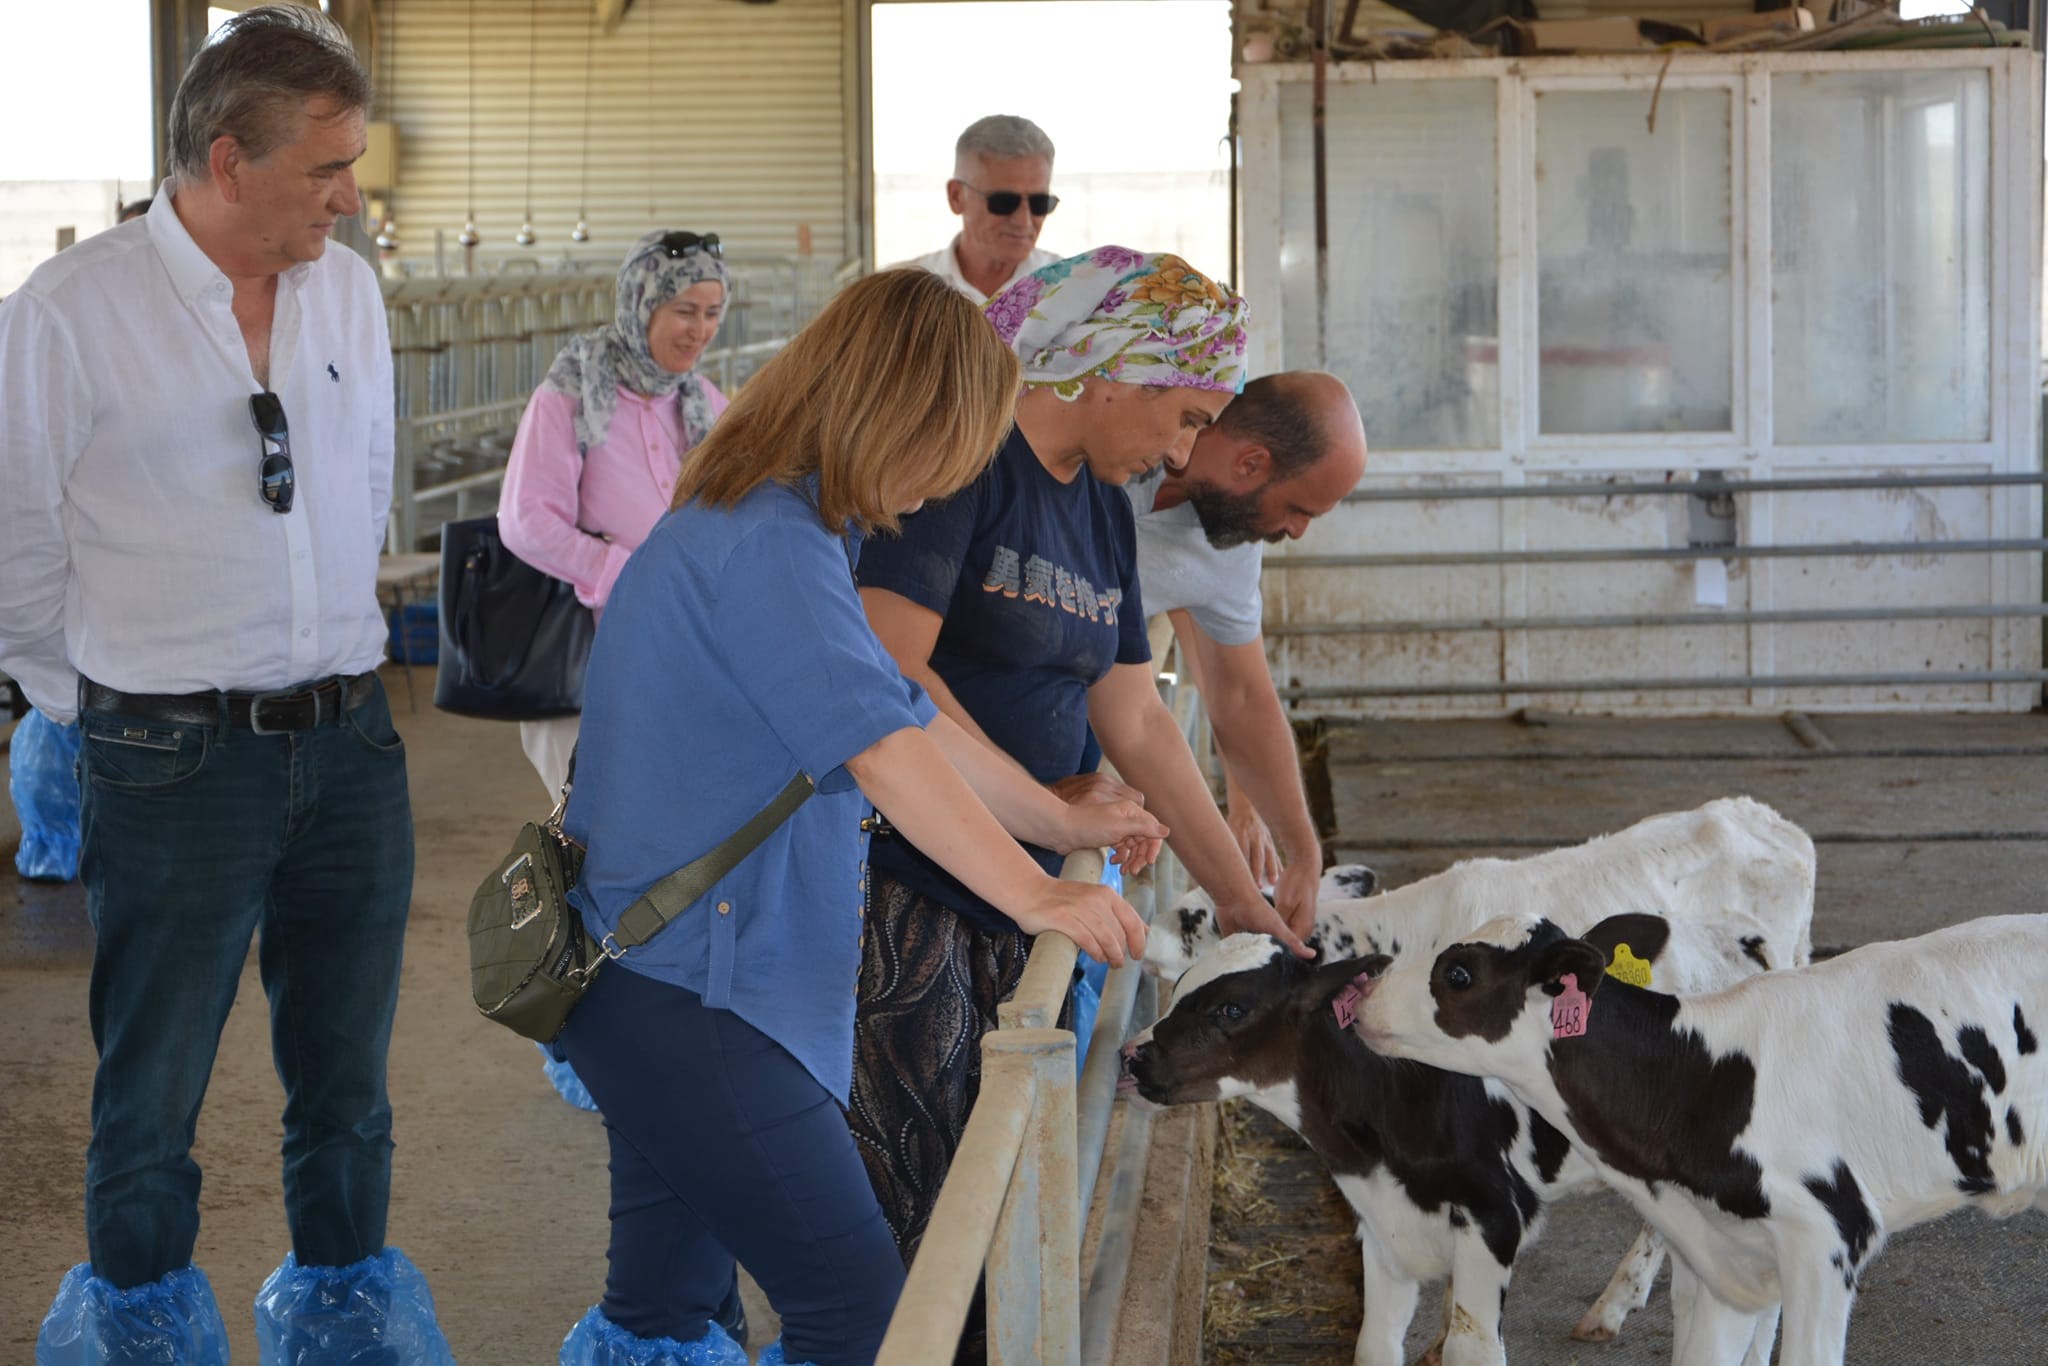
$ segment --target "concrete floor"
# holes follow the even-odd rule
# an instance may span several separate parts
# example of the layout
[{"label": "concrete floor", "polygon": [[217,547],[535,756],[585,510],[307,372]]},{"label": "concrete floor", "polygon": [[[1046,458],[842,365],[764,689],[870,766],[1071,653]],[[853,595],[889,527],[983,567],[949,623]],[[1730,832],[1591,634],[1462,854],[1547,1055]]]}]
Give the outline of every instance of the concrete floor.
[{"label": "concrete floor", "polygon": [[[1686,808],[1720,795],[1747,794],[1772,804],[1815,837],[1819,864],[1813,941],[1821,952],[1917,934],[1975,916],[2048,909],[2048,715],[2009,717],[1816,717],[1818,749],[1778,722],[1732,720],[1376,723],[1333,731],[1327,755],[1341,858],[1370,861],[1392,886],[1430,874],[1465,856],[1522,854],[1613,830],[1653,812]],[[1969,1212],[1898,1234],[1865,1278],[1849,1341],[1849,1362],[1984,1366],[2037,1366],[2048,1359],[2048,1217],[2034,1212],[2000,1224]],[[1278,1266],[1282,1280],[1256,1282],[1258,1292],[1302,1306],[1279,1316],[1238,1315],[1234,1334],[1210,1337],[1213,1360],[1277,1363],[1348,1362],[1358,1323],[1358,1256],[1347,1211],[1317,1160],[1290,1134],[1262,1118],[1240,1124],[1263,1169],[1267,1204],[1234,1222],[1220,1186],[1210,1280],[1251,1284],[1259,1265]],[[1560,1203],[1541,1240],[1519,1264],[1507,1311],[1508,1357],[1517,1364],[1668,1362],[1672,1326],[1664,1284],[1613,1345],[1574,1344],[1566,1334],[1599,1290],[1638,1226],[1618,1196],[1598,1195]],[[1408,1342],[1413,1353],[1428,1346],[1439,1300],[1427,1291]]]},{"label": "concrete floor", "polygon": [[[510,725],[453,718],[428,706],[433,671],[418,670],[419,711],[408,714],[403,673],[385,670],[398,725],[407,744],[417,836],[417,880],[390,1070],[396,1146],[389,1242],[405,1249],[432,1283],[443,1327],[459,1361],[485,1366],[552,1362],[563,1334],[602,1293],[607,1229],[606,1147],[599,1118],[561,1103],[543,1077],[535,1047],[477,1015],[468,997],[464,919],[470,895],[521,822],[545,812],[547,801]],[[85,1256],[81,1185],[94,1055],[85,1017],[92,940],[79,887],[24,884],[15,877],[11,853],[18,837],[11,807],[0,794],[0,1293],[0,1363],[28,1363],[39,1322],[65,1269]],[[205,1172],[197,1263],[208,1272],[222,1305],[236,1362],[256,1361],[250,1306],[258,1287],[287,1251],[277,1158],[282,1094],[270,1062],[265,1006],[252,955],[223,1039],[194,1154]],[[750,1304],[757,1346],[774,1337],[774,1320],[756,1294]]]}]

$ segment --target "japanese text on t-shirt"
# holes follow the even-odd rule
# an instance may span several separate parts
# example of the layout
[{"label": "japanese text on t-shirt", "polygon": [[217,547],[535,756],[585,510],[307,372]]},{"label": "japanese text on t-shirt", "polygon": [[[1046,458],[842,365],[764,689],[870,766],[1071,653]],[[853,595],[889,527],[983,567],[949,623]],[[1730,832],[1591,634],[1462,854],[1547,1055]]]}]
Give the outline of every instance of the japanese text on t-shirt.
[{"label": "japanese text on t-shirt", "polygon": [[1024,560],[1015,549],[998,544],[994,547],[992,561],[982,585],[984,591],[1051,606],[1093,622],[1115,623],[1123,594],[1121,589],[1098,590],[1089,580],[1035,554]]}]

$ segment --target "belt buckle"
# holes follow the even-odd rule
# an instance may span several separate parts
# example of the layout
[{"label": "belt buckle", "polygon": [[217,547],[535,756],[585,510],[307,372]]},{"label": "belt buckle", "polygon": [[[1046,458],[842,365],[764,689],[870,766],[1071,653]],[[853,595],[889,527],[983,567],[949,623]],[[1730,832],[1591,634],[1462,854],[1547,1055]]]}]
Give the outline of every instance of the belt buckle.
[{"label": "belt buckle", "polygon": [[266,727],[261,719],[261,710],[265,704],[288,701],[303,697],[312,697],[315,709],[314,724],[318,724],[318,703],[317,694],[305,689],[297,692],[274,692],[251,695],[249,706],[250,731],[255,735],[286,734],[299,727],[288,725],[277,728]]},{"label": "belt buckle", "polygon": [[251,697],[249,705],[249,721],[252,734],[258,735],[287,733],[283,730],[272,730],[265,727],[261,719],[262,705],[280,695],[276,694],[262,694]]}]

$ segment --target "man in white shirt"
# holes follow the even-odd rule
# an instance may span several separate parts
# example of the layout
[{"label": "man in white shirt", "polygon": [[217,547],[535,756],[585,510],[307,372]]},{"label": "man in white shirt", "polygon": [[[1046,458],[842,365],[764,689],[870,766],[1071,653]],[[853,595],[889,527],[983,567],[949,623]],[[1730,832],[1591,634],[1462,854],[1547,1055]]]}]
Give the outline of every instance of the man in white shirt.
[{"label": "man in white shirt", "polygon": [[1367,444],[1358,408],[1341,380],[1319,372],[1287,372],[1253,380],[1196,439],[1189,462],[1180,472],[1162,468],[1127,484],[1136,515],[1138,575],[1147,612],[1168,612],[1195,673],[1226,768],[1228,821],[1260,883],[1275,885],[1275,907],[1299,935],[1311,930],[1323,855],[1302,786],[1293,731],[1268,668],[1262,633],[1262,544],[1297,538],[1355,488],[1365,468]]},{"label": "man in white shirt", "polygon": [[1058,206],[1059,198],[1049,192],[1055,149],[1047,135],[1031,120],[1011,115],[990,115],[971,124],[957,139],[954,175],[947,183],[948,206],[962,218],[962,230],[947,247],[901,264],[918,266],[941,276],[979,306],[1016,280],[1061,258],[1035,246],[1046,217]]},{"label": "man in white shirt", "polygon": [[224,1361],[221,1317],[204,1273],[192,1266],[201,1172],[189,1155],[200,1104],[252,936],[258,933],[276,1069],[284,1085],[283,1182],[292,1251],[257,1297],[257,1333],[267,1360],[449,1359],[416,1269],[384,1241],[392,1143],[384,1077],[414,865],[405,760],[376,671],[385,636],[374,588],[392,481],[394,409],[390,350],[378,282],[360,257],[327,247],[336,220],[360,211],[351,165],[363,153],[370,82],[340,29],[308,6],[253,8],[229,20],[192,62],[174,98],[170,124],[173,171],[148,212],[49,260],[0,309],[0,665],[44,712],[82,722],[83,872],[95,937],[88,1016],[98,1053],[85,1184],[88,1261],[66,1275],[38,1342],[60,1360],[67,1344],[107,1343],[121,1360]]}]

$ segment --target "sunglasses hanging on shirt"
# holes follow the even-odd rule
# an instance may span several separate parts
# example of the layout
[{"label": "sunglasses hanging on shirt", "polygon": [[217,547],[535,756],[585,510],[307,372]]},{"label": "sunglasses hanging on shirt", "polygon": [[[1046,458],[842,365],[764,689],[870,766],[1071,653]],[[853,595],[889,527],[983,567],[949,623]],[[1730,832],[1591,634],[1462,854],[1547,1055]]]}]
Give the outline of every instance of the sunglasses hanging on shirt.
[{"label": "sunglasses hanging on shirt", "polygon": [[265,391],[250,396],[249,413],[260,438],[259,488],[261,496],[274,512],[283,514],[291,512],[295,491],[295,474],[290,449],[288,425],[281,400],[273,393]]},{"label": "sunglasses hanging on shirt", "polygon": [[1015,213],[1020,206],[1028,202],[1032,217],[1045,217],[1055,210],[1060,202],[1059,196],[1047,192],[1023,193],[1012,191],[985,192],[971,185],[965,186],[984,199],[991,214],[997,217],[1007,217]]}]

